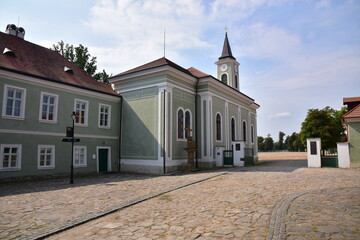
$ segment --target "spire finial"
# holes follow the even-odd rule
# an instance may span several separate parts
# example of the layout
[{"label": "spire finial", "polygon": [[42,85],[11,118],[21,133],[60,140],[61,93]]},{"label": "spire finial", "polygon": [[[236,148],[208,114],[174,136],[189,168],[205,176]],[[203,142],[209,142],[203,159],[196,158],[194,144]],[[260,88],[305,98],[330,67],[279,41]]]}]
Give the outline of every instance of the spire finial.
[{"label": "spire finial", "polygon": [[229,28],[225,27],[225,33],[227,36],[228,29]]}]

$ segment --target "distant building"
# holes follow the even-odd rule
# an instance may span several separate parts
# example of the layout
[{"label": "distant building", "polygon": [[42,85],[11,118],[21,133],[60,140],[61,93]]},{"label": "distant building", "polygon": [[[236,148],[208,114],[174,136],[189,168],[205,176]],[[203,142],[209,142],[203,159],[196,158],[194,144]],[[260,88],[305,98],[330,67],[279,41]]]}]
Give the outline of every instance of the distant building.
[{"label": "distant building", "polygon": [[360,97],[351,97],[349,98],[343,98],[343,104],[348,106],[348,111],[343,117],[343,121],[346,127],[347,133],[347,138],[349,143],[350,163],[350,167],[360,167]]},{"label": "distant building", "polygon": [[185,151],[187,135],[185,128],[192,128],[191,134],[197,143],[197,154],[196,161],[199,168],[211,168],[215,166],[216,158],[215,147],[222,147],[227,150],[232,149],[232,142],[236,140],[243,140],[248,151],[253,153],[256,162],[258,153],[257,142],[257,119],[256,110],[260,107],[252,98],[240,92],[239,71],[239,63],[232,54],[227,34],[226,33],[221,56],[216,63],[217,71],[217,78],[203,72],[193,67],[186,69],[180,66],[164,57],[116,75],[109,79],[115,90],[123,96],[123,110],[121,156],[121,169],[125,171],[159,173],[179,170],[184,167],[187,161],[187,152]]},{"label": "distant building", "polygon": [[38,176],[70,174],[71,144],[62,142],[61,138],[65,137],[67,127],[72,125],[71,113],[75,111],[78,115],[75,120],[75,137],[80,139],[80,143],[75,143],[74,154],[75,173],[111,171],[117,170],[119,155],[119,114],[120,96],[109,86],[96,81],[82,70],[56,52],[24,40],[25,30],[12,24],[7,26],[6,33],[0,32],[0,102],[1,106],[0,129],[0,178],[14,178],[28,176]]}]

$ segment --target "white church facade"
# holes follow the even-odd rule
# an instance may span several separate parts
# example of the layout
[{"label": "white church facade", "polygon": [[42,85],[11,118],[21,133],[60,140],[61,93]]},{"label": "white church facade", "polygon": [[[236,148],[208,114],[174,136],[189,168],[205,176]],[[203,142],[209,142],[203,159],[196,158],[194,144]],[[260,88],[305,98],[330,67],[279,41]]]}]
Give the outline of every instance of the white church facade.
[{"label": "white church facade", "polygon": [[187,133],[184,128],[192,129],[191,135],[196,142],[195,164],[197,168],[213,168],[225,163],[219,162],[217,149],[226,150],[232,150],[234,142],[241,142],[243,147],[251,151],[253,158],[257,161],[258,150],[257,143],[257,126],[256,111],[260,107],[254,100],[240,91],[239,72],[239,64],[232,54],[228,38],[226,33],[221,56],[216,63],[217,71],[217,78],[203,72],[193,67],[186,69],[169,60],[164,57],[111,77],[109,80],[115,89],[122,97],[120,120],[120,154],[119,167],[120,171],[140,172],[158,174],[180,170],[187,165],[187,153],[184,149],[187,143]]}]

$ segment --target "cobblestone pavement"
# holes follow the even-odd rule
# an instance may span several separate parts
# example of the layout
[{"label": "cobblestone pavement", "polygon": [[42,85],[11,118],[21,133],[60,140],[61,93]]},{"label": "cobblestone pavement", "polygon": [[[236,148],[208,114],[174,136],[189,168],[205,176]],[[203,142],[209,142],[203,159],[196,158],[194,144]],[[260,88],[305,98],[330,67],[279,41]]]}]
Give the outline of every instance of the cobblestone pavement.
[{"label": "cobblestone pavement", "polygon": [[292,203],[288,211],[287,219],[287,239],[292,240],[313,239],[356,240],[360,239],[360,188],[341,188],[337,189],[328,189],[319,191],[315,191],[301,196]]},{"label": "cobblestone pavement", "polygon": [[[265,239],[271,230],[270,221],[274,207],[283,200],[299,192],[310,191],[290,201],[286,217],[286,232],[288,239],[339,239],[344,236],[348,239],[359,239],[359,231],[360,197],[359,193],[360,181],[360,169],[306,168],[304,160],[276,161],[268,160],[255,167],[239,168],[232,172],[174,191],[167,193],[94,220],[52,236],[48,239],[256,239]],[[103,177],[78,179],[72,188],[63,180],[5,184],[0,184],[0,206],[1,210],[0,221],[0,238],[11,239],[48,229],[63,224],[72,219],[81,217],[121,202],[198,179],[218,174],[220,172],[200,172],[202,173],[173,176],[152,177],[137,175],[111,175]],[[306,226],[311,226],[311,234]]]},{"label": "cobblestone pavement", "polygon": [[59,179],[36,181],[5,183],[0,183],[0,239],[16,239],[43,232],[61,225],[65,225],[71,221],[83,218],[87,216],[137,198],[158,192],[162,190],[221,173],[221,171],[215,171],[211,172],[204,172],[189,174],[185,174],[166,176],[154,176],[130,174],[111,174],[96,176],[75,178],[75,184],[69,185],[69,179]]},{"label": "cobblestone pavement", "polygon": [[[295,160],[293,161],[269,161],[255,167],[241,169],[170,193],[165,194],[122,210],[53,236],[49,239],[188,239],[266,239],[269,231],[270,216],[275,205],[284,198],[294,193],[305,191],[309,191],[310,199],[317,199],[316,190],[321,189],[328,189],[337,196],[342,196],[343,192],[339,188],[347,187],[360,187],[360,169],[333,169],[329,168],[315,169],[303,168],[304,161]],[[337,230],[337,234],[344,234],[356,226],[359,212],[360,196],[351,188],[345,190],[353,197],[347,212],[337,213],[338,223],[348,218],[349,225],[345,225]],[[312,218],[312,213],[318,211],[319,216],[329,209],[318,203],[316,210],[309,213],[308,220],[314,226],[325,226],[333,220],[330,218]],[[296,221],[292,218],[295,214],[292,210],[289,214],[289,239],[303,236],[307,240],[306,229],[299,228],[293,232]],[[315,235],[322,239],[327,239],[329,228],[319,227],[314,230],[324,235]],[[356,239],[358,232],[354,231],[351,236]],[[301,197],[294,199],[292,203],[297,204]],[[294,208],[299,210],[302,206],[301,202]],[[342,199],[347,199],[346,195]]]}]

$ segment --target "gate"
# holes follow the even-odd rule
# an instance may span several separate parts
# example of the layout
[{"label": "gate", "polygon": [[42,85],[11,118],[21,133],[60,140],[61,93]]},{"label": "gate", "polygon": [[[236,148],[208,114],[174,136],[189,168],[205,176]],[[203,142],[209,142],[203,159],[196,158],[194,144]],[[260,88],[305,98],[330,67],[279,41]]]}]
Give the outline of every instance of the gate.
[{"label": "gate", "polygon": [[321,167],[338,167],[338,158],[337,149],[326,149],[321,150]]},{"label": "gate", "polygon": [[253,148],[244,148],[244,162],[245,166],[252,166],[256,165],[254,163],[254,157]]},{"label": "gate", "polygon": [[225,150],[223,151],[224,165],[233,165],[234,161],[233,160],[233,150]]}]

